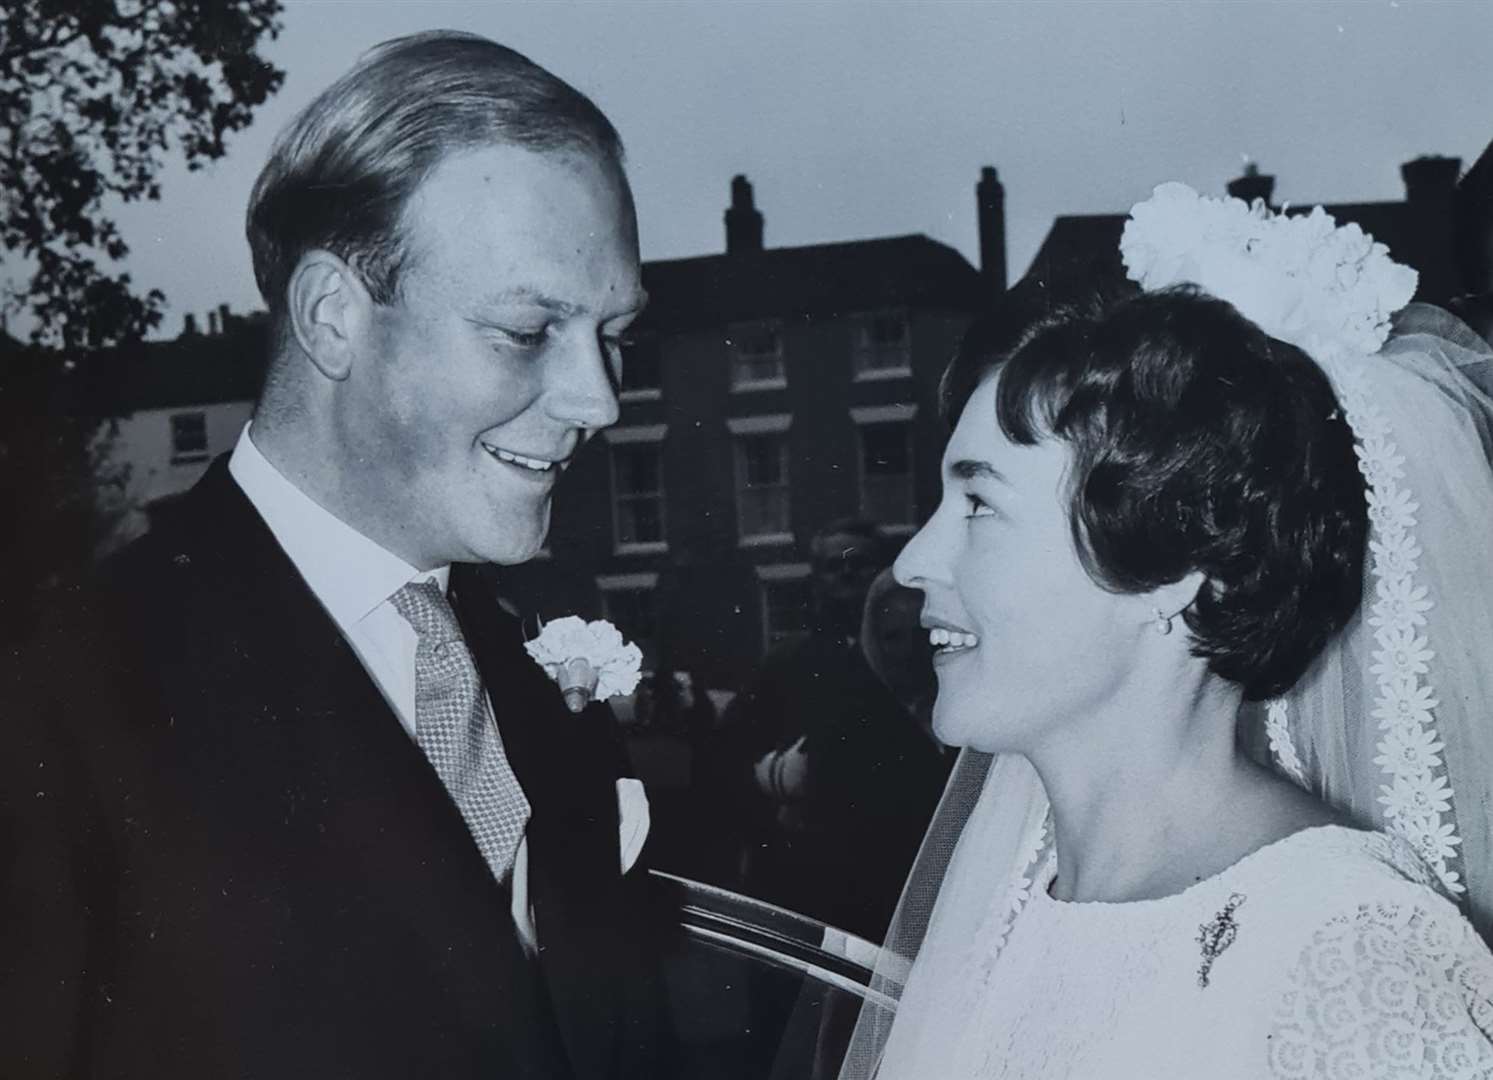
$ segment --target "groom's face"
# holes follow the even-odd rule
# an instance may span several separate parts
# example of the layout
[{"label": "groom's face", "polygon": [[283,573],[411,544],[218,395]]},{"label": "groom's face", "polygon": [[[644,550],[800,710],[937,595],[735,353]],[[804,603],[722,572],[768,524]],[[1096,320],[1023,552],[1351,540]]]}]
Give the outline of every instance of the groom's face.
[{"label": "groom's face", "polygon": [[355,373],[340,391],[335,445],[344,457],[340,470],[357,487],[358,526],[418,568],[458,561],[522,562],[543,546],[555,484],[584,440],[618,418],[616,387],[620,379],[620,338],[643,304],[634,213],[626,182],[613,167],[585,156],[498,145],[457,153],[440,164],[415,192],[403,218],[408,251],[395,301],[374,309]]}]

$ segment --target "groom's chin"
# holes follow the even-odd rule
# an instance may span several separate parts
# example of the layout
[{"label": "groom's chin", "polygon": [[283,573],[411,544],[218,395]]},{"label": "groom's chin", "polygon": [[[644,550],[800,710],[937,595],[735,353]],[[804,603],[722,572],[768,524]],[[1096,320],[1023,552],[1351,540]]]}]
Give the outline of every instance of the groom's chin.
[{"label": "groom's chin", "polygon": [[484,545],[480,561],[502,565],[518,565],[530,561],[544,552],[548,529],[547,520],[528,530],[514,530],[493,538]]}]

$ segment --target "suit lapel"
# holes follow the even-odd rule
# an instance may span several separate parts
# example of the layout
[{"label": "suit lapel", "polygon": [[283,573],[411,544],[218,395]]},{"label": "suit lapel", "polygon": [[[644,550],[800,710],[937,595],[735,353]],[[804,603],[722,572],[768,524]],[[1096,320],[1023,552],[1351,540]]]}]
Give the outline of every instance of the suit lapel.
[{"label": "suit lapel", "polygon": [[597,750],[610,742],[596,725],[611,723],[610,711],[595,705],[577,717],[568,712],[556,686],[524,650],[520,623],[498,606],[492,570],[461,564],[451,574],[453,601],[487,689],[510,762],[530,801],[532,814],[528,829],[530,886],[543,973],[577,1077],[610,1076],[622,984],[610,954],[616,934],[611,923],[626,916],[612,903],[619,879],[615,763]]},{"label": "suit lapel", "polygon": [[[277,718],[280,762],[267,763],[267,768],[315,768],[314,780],[331,805],[344,807],[344,851],[361,862],[395,909],[406,911],[413,921],[430,921],[433,908],[453,924],[477,926],[481,950],[523,980],[529,967],[510,919],[492,914],[508,912],[509,893],[494,881],[466,825],[427,758],[411,738],[352,648],[219,459],[194,491],[194,528],[204,539],[187,558],[214,586],[192,590],[203,605],[202,624],[233,622],[227,649],[216,635],[197,636],[211,655],[179,651],[177,662],[184,675],[167,683],[192,686],[191,669],[213,671],[212,692],[224,713]],[[397,864],[403,857],[415,860],[403,873]]]}]

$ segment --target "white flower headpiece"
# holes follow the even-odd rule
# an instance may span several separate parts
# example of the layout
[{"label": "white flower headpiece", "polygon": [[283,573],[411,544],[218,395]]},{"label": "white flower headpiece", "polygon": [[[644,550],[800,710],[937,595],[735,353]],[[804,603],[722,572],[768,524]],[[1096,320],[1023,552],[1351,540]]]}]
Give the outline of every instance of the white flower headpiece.
[{"label": "white flower headpiece", "polygon": [[1386,245],[1375,242],[1355,224],[1340,226],[1319,206],[1306,215],[1273,214],[1259,199],[1251,206],[1236,198],[1203,197],[1184,183],[1171,182],[1156,186],[1151,197],[1133,207],[1119,246],[1128,276],[1149,291],[1189,282],[1228,302],[1272,337],[1294,344],[1320,363],[1377,352],[1389,335],[1391,316],[1411,299],[1417,283],[1417,272],[1390,259]]}]

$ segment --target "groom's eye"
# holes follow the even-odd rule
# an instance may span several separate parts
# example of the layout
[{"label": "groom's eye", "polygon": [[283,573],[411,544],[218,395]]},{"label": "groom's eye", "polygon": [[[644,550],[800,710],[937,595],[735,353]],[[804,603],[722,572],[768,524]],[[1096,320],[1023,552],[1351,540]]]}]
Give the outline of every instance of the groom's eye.
[{"label": "groom's eye", "polygon": [[512,344],[525,348],[537,348],[544,343],[547,333],[547,329],[542,327],[536,330],[529,330],[516,328],[500,327],[499,331],[502,337]]}]

